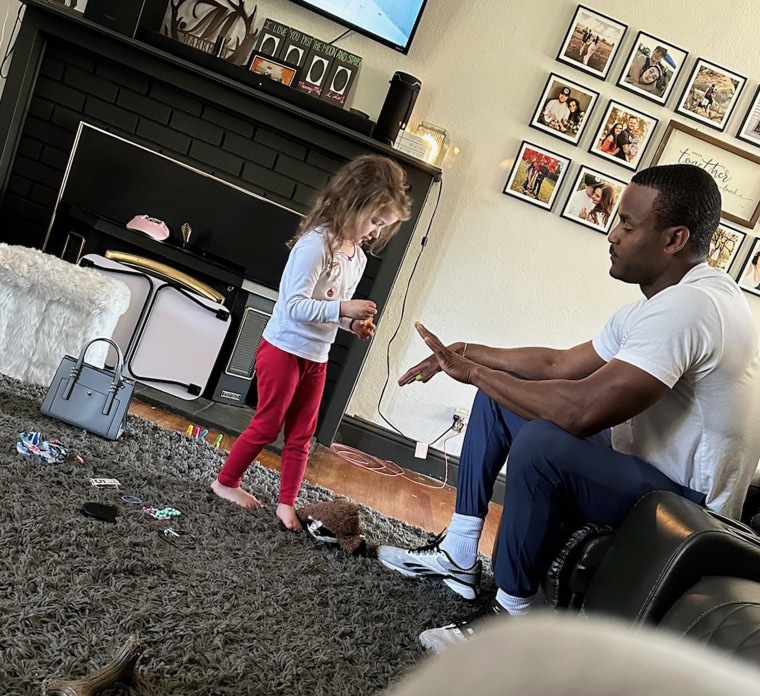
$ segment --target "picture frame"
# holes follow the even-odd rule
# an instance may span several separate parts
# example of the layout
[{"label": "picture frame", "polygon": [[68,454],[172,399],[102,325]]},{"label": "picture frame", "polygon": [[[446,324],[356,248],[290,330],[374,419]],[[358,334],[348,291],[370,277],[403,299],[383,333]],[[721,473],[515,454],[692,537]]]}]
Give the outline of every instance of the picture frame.
[{"label": "picture frame", "polygon": [[577,144],[589,120],[591,112],[599,96],[599,93],[554,73],[550,73],[548,80],[539,100],[530,124],[534,128],[541,130],[572,144]]},{"label": "picture frame", "polygon": [[710,266],[727,272],[735,260],[742,245],[747,235],[745,232],[721,222],[716,229],[711,238],[707,261]]},{"label": "picture frame", "polygon": [[662,164],[685,163],[694,164],[707,170],[713,175],[721,191],[722,203],[721,215],[725,219],[752,229],[760,218],[760,156],[743,150],[731,144],[724,142],[709,134],[697,130],[671,119],[652,161],[652,165]]},{"label": "picture frame", "polygon": [[640,31],[635,40],[633,48],[624,66],[617,83],[620,87],[664,106],[672,92],[675,82],[683,67],[688,56],[688,52],[649,34]]},{"label": "picture frame", "polygon": [[[627,25],[597,11],[579,4],[557,55],[557,60],[604,80],[607,76],[627,30]],[[595,45],[590,54],[591,43]]]},{"label": "picture frame", "polygon": [[744,141],[754,145],[760,147],[760,85],[756,91],[751,104],[743,120],[736,137]]},{"label": "picture frame", "polygon": [[760,238],[755,238],[747,256],[736,279],[739,286],[748,293],[760,296]]},{"label": "picture frame", "polygon": [[516,156],[502,193],[504,193],[548,210],[552,208],[571,161],[570,159],[533,143],[523,140]]},{"label": "picture frame", "polygon": [[267,77],[286,86],[290,86],[295,79],[297,72],[296,67],[275,61],[268,56],[256,54],[251,61],[250,67],[250,71]]},{"label": "picture frame", "polygon": [[588,151],[628,169],[636,171],[659,120],[658,119],[614,100],[610,100],[597,132]]},{"label": "picture frame", "polygon": [[727,124],[746,82],[746,77],[710,62],[702,58],[698,58],[677,105],[675,111],[699,122],[721,131],[725,130]]},{"label": "picture frame", "polygon": [[623,190],[628,186],[626,182],[585,166],[581,166],[570,193],[567,198],[559,216],[590,228],[605,235],[609,232],[612,226]]}]

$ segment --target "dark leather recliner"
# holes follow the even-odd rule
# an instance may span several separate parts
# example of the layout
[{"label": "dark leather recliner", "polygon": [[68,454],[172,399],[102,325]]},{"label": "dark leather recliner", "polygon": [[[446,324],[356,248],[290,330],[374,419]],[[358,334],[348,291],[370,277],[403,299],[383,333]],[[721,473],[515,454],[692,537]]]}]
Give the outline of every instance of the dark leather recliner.
[{"label": "dark leather recliner", "polygon": [[[576,529],[568,530],[542,582],[542,587],[548,605],[554,608],[564,608],[579,609],[583,604],[586,593],[595,573],[612,542],[616,531],[606,526],[587,523]],[[747,532],[760,532],[760,474],[756,474],[749,488],[743,507],[741,518]]]},{"label": "dark leather recliner", "polygon": [[612,540],[588,588],[581,613],[590,616],[602,615],[630,623],[634,627],[648,625],[707,643],[719,651],[739,657],[760,665],[760,536],[744,524],[716,514],[673,493],[655,492],[644,497],[630,514]]}]

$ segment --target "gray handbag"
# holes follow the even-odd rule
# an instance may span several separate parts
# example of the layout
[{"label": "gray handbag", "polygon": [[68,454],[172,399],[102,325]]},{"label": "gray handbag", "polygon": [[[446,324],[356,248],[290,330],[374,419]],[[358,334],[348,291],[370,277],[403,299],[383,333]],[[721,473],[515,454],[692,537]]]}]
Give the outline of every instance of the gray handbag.
[{"label": "gray handbag", "polygon": [[[106,338],[96,338],[86,344],[77,358],[66,355],[61,362],[41,406],[42,413],[63,422],[110,440],[116,440],[124,431],[128,409],[134,391],[135,381],[122,377],[124,362],[121,350],[115,342]],[[117,354],[117,363],[113,369],[96,367],[85,362],[85,356],[89,346],[98,341],[104,341],[110,344]]]}]

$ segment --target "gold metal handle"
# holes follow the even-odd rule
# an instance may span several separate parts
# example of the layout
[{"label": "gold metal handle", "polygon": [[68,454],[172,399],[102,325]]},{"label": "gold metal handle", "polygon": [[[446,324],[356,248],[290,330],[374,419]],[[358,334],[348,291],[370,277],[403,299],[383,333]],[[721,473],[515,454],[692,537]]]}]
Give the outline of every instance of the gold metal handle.
[{"label": "gold metal handle", "polygon": [[226,297],[205,283],[168,265],[140,256],[124,252],[109,250],[105,252],[105,258],[142,270],[149,271],[154,274],[170,280],[206,298],[219,303],[224,303]]}]

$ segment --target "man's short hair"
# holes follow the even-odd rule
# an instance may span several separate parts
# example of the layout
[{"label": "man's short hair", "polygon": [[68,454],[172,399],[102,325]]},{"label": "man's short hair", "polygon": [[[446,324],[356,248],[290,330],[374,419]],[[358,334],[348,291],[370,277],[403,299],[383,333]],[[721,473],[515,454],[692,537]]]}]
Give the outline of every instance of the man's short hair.
[{"label": "man's short hair", "polygon": [[667,51],[668,52],[666,48],[661,46],[657,46],[654,50],[653,53],[660,53],[663,57],[667,55]]},{"label": "man's short hair", "polygon": [[658,193],[654,206],[654,213],[657,224],[661,229],[674,226],[686,226],[690,233],[689,242],[697,255],[702,258],[706,258],[712,236],[720,221],[721,203],[721,194],[713,177],[702,168],[689,164],[672,164],[652,167],[639,171],[632,177],[631,182],[641,186],[655,189]]}]

